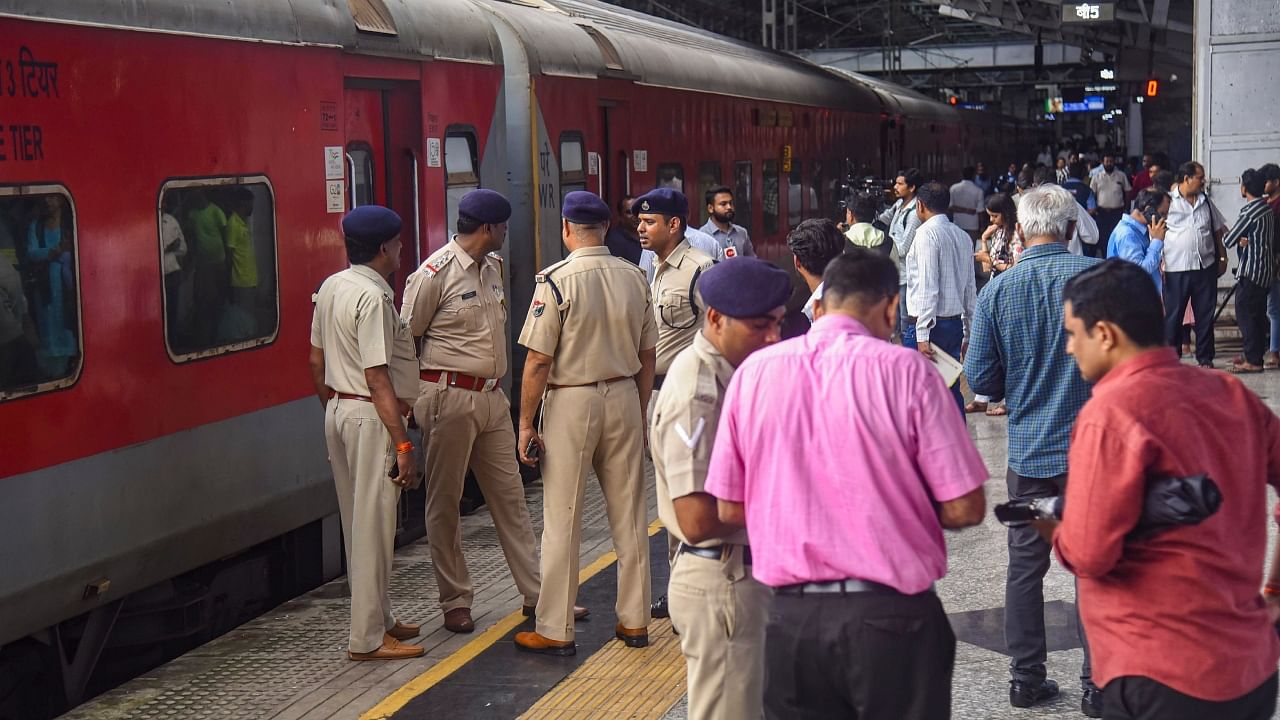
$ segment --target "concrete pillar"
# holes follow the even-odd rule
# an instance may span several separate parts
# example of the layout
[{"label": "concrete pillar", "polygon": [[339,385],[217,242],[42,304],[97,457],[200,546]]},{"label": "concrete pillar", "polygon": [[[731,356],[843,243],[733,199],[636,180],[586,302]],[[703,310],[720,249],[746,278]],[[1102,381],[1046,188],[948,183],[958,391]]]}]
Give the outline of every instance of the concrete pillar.
[{"label": "concrete pillar", "polygon": [[1140,157],[1145,153],[1144,146],[1144,133],[1142,112],[1144,105],[1130,98],[1125,114],[1127,128],[1126,146],[1126,155]]}]

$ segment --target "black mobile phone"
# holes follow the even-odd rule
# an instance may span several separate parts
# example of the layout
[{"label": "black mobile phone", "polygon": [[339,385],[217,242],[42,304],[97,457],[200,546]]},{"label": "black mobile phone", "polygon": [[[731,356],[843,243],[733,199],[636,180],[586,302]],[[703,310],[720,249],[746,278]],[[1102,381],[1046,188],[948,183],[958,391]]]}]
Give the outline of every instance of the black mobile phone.
[{"label": "black mobile phone", "polygon": [[392,465],[388,473],[388,477],[392,479],[398,478],[399,474],[398,461],[392,463]]},{"label": "black mobile phone", "polygon": [[525,456],[531,460],[535,460],[539,458],[540,452],[540,447],[536,440],[536,439],[531,438],[525,449]]}]

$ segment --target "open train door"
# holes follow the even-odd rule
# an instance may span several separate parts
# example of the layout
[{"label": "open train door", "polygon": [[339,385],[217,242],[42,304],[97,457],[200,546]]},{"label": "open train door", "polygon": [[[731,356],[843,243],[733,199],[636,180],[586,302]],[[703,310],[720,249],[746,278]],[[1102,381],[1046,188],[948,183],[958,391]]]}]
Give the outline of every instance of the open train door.
[{"label": "open train door", "polygon": [[345,166],[345,210],[369,204],[380,204],[395,210],[403,219],[401,268],[390,280],[399,303],[405,277],[417,267],[423,258],[424,219],[422,215],[421,180],[418,140],[422,126],[419,83],[415,81],[389,80],[347,77],[344,94],[346,142],[343,154]]},{"label": "open train door", "polygon": [[600,126],[601,150],[598,182],[600,186],[599,193],[616,214],[617,203],[624,197],[635,194],[631,185],[631,175],[633,168],[633,159],[631,154],[629,116],[624,102],[613,100],[600,100]]}]

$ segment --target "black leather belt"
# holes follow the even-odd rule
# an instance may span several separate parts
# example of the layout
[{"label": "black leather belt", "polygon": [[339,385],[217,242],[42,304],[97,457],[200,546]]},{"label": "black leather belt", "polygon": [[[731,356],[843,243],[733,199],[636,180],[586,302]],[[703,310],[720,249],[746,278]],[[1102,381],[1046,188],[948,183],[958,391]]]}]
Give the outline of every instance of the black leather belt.
[{"label": "black leather belt", "polygon": [[[945,320],[950,321],[954,320],[957,321],[962,319],[962,316],[958,315],[951,316],[946,316],[936,317],[935,320],[938,321]],[[909,325],[916,325],[918,318],[914,316],[906,316],[906,323]]]},{"label": "black leather belt", "polygon": [[[775,594],[796,596],[838,594],[843,595],[863,593],[892,594],[901,595],[905,594],[892,587],[871,581],[856,579],[836,580],[838,581],[804,583],[779,587],[775,589]],[[932,592],[934,587],[930,586],[925,592]]]},{"label": "black leather belt", "polygon": [[682,542],[677,550],[678,554],[685,553],[704,558],[722,561],[726,559],[734,547],[742,547],[743,565],[752,565],[752,558],[750,546],[725,543],[714,547],[695,547]]}]

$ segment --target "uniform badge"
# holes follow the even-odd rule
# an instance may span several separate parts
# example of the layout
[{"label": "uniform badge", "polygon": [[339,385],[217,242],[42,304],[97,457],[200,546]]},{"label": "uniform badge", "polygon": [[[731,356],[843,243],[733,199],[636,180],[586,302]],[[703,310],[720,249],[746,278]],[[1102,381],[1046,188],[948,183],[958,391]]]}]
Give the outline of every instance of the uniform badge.
[{"label": "uniform badge", "polygon": [[647,213],[650,209],[650,204],[648,200],[644,200],[641,204],[640,210]]},{"label": "uniform badge", "polygon": [[732,258],[737,256],[737,251],[734,246],[730,245],[724,249],[724,254],[726,258]]},{"label": "uniform badge", "polygon": [[501,301],[504,300],[504,292],[502,286],[497,284],[494,284],[491,286],[494,296]]},{"label": "uniform badge", "polygon": [[536,318],[541,317],[545,309],[545,302],[538,300],[534,300],[532,307],[532,316]]}]

